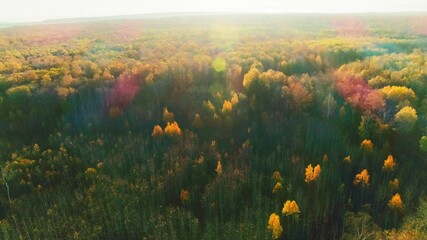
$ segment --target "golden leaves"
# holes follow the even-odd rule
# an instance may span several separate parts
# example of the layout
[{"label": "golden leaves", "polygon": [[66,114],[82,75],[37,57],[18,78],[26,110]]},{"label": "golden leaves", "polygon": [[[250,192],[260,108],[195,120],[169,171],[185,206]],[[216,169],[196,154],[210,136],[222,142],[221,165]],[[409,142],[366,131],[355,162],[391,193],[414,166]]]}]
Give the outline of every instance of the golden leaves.
[{"label": "golden leaves", "polygon": [[300,210],[298,204],[293,199],[292,201],[288,200],[284,203],[284,206],[282,210],[282,213],[287,216],[292,215],[299,214],[300,212]]},{"label": "golden leaves", "polygon": [[363,169],[360,174],[356,174],[353,184],[356,185],[362,185],[362,187],[366,187],[369,186],[369,179],[370,177],[367,169]]},{"label": "golden leaves", "polygon": [[181,130],[177,122],[173,122],[173,123],[168,122],[166,127],[164,131],[166,135],[173,137],[177,137],[181,136]]},{"label": "golden leaves", "polygon": [[407,106],[400,109],[400,110],[395,116],[395,123],[398,130],[403,133],[407,133],[411,131],[415,126],[418,119],[417,113],[415,109],[413,107]]},{"label": "golden leaves", "polygon": [[222,174],[222,167],[221,162],[222,161],[218,160],[216,170],[215,170],[219,176],[220,175]]},{"label": "golden leaves", "polygon": [[388,203],[388,205],[391,209],[396,210],[402,210],[404,207],[404,205],[402,201],[401,197],[399,193],[396,193],[390,200]]},{"label": "golden leaves", "polygon": [[152,136],[153,138],[157,138],[162,136],[163,135],[163,131],[161,127],[159,125],[155,125],[153,129],[151,137]]},{"label": "golden leaves", "polygon": [[411,89],[404,86],[386,86],[379,90],[382,94],[384,94],[387,99],[396,102],[402,102],[406,100],[409,101],[413,101],[416,99],[416,95],[414,91]]},{"label": "golden leaves", "polygon": [[256,68],[252,68],[244,75],[243,82],[243,86],[246,88],[248,88],[252,83],[260,74],[259,70]]},{"label": "golden leaves", "polygon": [[274,213],[272,213],[269,218],[268,225],[268,230],[269,228],[272,232],[272,235],[273,239],[278,239],[282,233],[283,229],[280,223],[280,219],[278,215]]},{"label": "golden leaves", "polygon": [[227,113],[232,111],[232,103],[229,101],[225,100],[223,104],[222,111],[222,113]]},{"label": "golden leaves", "polygon": [[305,170],[305,182],[309,183],[310,182],[317,180],[318,176],[319,177],[321,170],[321,168],[319,164],[317,165],[313,168],[311,164],[309,164]]},{"label": "golden leaves", "polygon": [[395,169],[396,165],[396,164],[392,155],[388,155],[387,159],[383,161],[385,162],[384,163],[382,169],[385,171],[393,171]]},{"label": "golden leaves", "polygon": [[372,141],[368,139],[364,139],[361,143],[360,148],[361,146],[361,149],[367,153],[372,153],[373,151],[373,145]]},{"label": "golden leaves", "polygon": [[31,90],[29,86],[30,85],[19,85],[21,86],[12,87],[10,88],[6,91],[7,95],[21,94],[22,95],[29,95],[31,94]]}]

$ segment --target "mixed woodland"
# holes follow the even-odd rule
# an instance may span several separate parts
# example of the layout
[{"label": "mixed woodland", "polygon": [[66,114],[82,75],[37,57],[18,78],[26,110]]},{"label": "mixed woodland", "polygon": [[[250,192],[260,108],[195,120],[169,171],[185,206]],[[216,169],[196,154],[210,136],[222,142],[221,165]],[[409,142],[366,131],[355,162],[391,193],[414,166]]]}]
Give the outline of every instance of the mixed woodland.
[{"label": "mixed woodland", "polygon": [[94,19],[78,22],[51,22],[0,28],[0,239],[405,239],[427,239],[427,39],[427,14],[383,14],[323,15],[305,14],[271,15],[232,15],[185,16],[118,19]]}]

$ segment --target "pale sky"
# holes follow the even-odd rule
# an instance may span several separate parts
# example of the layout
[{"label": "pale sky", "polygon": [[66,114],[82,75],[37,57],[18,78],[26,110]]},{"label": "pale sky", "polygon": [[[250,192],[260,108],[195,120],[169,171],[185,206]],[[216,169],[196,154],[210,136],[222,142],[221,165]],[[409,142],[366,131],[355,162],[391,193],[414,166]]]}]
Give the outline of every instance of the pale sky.
[{"label": "pale sky", "polygon": [[0,0],[0,22],[10,22],[39,21],[49,19],[79,17],[89,17],[108,16],[153,13],[176,12],[270,12],[274,13],[287,12],[323,12],[327,13],[346,12],[390,12],[413,11],[427,11],[427,0],[210,0],[212,1],[204,0]]}]

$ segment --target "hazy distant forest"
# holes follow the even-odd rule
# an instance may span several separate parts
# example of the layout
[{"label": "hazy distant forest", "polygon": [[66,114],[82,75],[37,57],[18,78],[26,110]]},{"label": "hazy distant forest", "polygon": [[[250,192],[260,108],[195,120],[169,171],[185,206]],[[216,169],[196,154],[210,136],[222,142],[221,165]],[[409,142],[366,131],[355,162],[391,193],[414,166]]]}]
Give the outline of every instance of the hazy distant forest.
[{"label": "hazy distant forest", "polygon": [[187,16],[116,19],[91,19],[85,22],[52,22],[0,28],[0,239],[323,239],[427,239],[427,14],[296,15],[240,15]]}]

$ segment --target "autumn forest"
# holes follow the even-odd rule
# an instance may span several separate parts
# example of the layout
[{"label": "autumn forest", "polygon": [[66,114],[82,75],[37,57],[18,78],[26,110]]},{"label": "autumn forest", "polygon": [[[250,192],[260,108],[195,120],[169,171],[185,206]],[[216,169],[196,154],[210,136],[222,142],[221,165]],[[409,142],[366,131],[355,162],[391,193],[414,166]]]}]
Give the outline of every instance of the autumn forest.
[{"label": "autumn forest", "polygon": [[245,14],[149,17],[118,19],[91,19],[83,21],[49,21],[30,25],[0,26],[0,239],[295,239],[427,239],[427,18],[427,14],[403,14]]}]

